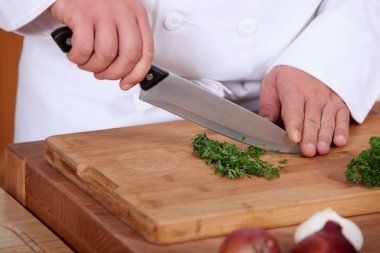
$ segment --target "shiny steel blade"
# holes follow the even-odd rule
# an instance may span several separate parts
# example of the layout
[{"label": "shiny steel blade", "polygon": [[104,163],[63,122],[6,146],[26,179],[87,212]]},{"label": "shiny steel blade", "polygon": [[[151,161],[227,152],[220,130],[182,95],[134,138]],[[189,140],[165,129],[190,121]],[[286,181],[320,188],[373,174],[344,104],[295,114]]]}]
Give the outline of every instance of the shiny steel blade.
[{"label": "shiny steel blade", "polygon": [[253,146],[280,152],[293,153],[300,153],[299,145],[294,143],[289,140],[285,131],[273,123],[250,111],[224,98],[215,95],[203,88],[191,82],[168,71],[169,75],[147,90],[141,90],[140,99],[155,106],[162,108],[183,118],[187,119],[221,134],[236,140]]},{"label": "shiny steel blade", "polygon": [[[254,146],[281,152],[296,153],[300,152],[299,145],[291,142],[288,138],[284,130],[254,113],[223,98],[217,96],[209,92],[203,88],[187,80],[154,65],[153,65],[145,78],[141,83],[142,90],[140,94],[140,99],[155,106],[160,107],[183,118],[190,120],[198,124],[231,138],[245,143]],[[51,35],[63,52],[69,52],[71,48],[71,41],[72,31],[67,27],[62,27],[55,30]]]}]

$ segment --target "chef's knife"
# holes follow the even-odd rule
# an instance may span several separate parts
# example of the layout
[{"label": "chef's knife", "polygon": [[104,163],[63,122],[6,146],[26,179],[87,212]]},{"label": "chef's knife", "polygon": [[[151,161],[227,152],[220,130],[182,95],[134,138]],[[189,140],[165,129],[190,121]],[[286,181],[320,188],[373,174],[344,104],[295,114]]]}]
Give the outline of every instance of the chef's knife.
[{"label": "chef's knife", "polygon": [[[204,127],[208,128],[221,134],[236,140],[253,146],[280,152],[293,153],[300,153],[299,145],[290,141],[287,136],[286,132],[281,128],[271,122],[252,112],[224,98],[215,95],[204,88],[166,70],[157,66],[152,65],[148,73],[144,79],[140,84],[141,90],[140,95],[140,99],[150,104],[164,109],[181,117],[192,121]],[[54,31],[51,35],[63,52],[69,52],[71,48],[71,41],[72,31],[67,27],[61,27]]]}]

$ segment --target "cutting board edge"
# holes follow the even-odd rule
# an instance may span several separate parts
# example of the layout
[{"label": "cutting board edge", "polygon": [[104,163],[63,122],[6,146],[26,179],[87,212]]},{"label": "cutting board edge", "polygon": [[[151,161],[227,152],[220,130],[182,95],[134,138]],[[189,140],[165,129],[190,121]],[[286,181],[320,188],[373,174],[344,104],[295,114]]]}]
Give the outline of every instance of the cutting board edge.
[{"label": "cutting board edge", "polygon": [[[93,180],[89,177],[83,176],[83,174],[79,177],[78,168],[83,172],[83,165],[78,165],[67,163],[64,158],[64,155],[55,148],[53,141],[45,141],[44,148],[44,155],[45,159],[50,165],[75,184],[109,211],[114,214],[118,215],[118,218],[134,229],[138,233],[150,242],[157,243],[156,232],[159,226],[155,220],[147,214],[136,208],[126,200],[119,197],[117,193],[114,192],[114,186],[108,187],[104,184]],[[119,201],[112,202],[111,199],[119,199]],[[123,212],[127,212],[127,215],[124,215]]]},{"label": "cutting board edge", "polygon": [[[369,210],[368,205],[369,201],[375,202],[375,200],[380,198],[380,192],[377,191],[370,194],[362,193],[356,194],[356,208],[350,208],[351,204],[348,200],[352,200],[352,195],[328,198],[322,203],[316,200],[312,200],[301,203],[295,203],[290,208],[288,204],[280,205],[276,207],[264,208],[255,213],[254,210],[224,212],[223,215],[216,215],[215,218],[205,217],[203,218],[210,223],[202,226],[202,220],[189,220],[195,229],[193,234],[182,238],[178,236],[178,228],[181,222],[173,223],[174,227],[173,229],[170,228],[171,224],[166,224],[158,227],[157,244],[167,244],[208,238],[227,235],[237,229],[248,226],[269,229],[283,227],[292,225],[296,225],[301,223],[315,213],[328,208],[332,209],[344,217],[349,217],[366,214],[375,213],[380,211],[380,203],[373,205]],[[275,220],[268,218],[268,211],[274,216],[279,217]],[[183,221],[182,227],[186,228],[188,227],[185,221]],[[231,217],[237,216],[241,217],[231,221]],[[220,225],[222,221],[224,229],[220,230]],[[292,216],[284,215],[297,213]],[[245,222],[240,221],[245,219]]]}]

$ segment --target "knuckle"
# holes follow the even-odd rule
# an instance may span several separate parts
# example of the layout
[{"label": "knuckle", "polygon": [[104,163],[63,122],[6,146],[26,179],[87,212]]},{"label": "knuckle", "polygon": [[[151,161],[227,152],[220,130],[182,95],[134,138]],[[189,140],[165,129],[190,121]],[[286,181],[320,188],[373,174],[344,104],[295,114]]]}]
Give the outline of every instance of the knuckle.
[{"label": "knuckle", "polygon": [[93,48],[89,45],[84,44],[80,44],[76,46],[76,51],[78,55],[78,56],[82,57],[84,57],[82,56],[87,57],[93,53]]},{"label": "knuckle", "polygon": [[98,58],[103,61],[111,61],[117,56],[117,52],[116,48],[112,47],[108,47],[103,49],[102,49],[97,52],[96,53]]},{"label": "knuckle", "polygon": [[321,122],[312,117],[305,117],[304,123],[309,127],[317,129],[319,129],[321,125],[320,123]]},{"label": "knuckle", "polygon": [[333,131],[334,129],[334,124],[331,120],[327,119],[323,120],[321,122],[321,128],[324,128],[328,130]]},{"label": "knuckle", "polygon": [[131,63],[135,63],[139,61],[142,55],[142,51],[141,48],[137,48],[133,50],[130,50],[126,55],[125,53],[125,57],[123,57],[126,62]]}]

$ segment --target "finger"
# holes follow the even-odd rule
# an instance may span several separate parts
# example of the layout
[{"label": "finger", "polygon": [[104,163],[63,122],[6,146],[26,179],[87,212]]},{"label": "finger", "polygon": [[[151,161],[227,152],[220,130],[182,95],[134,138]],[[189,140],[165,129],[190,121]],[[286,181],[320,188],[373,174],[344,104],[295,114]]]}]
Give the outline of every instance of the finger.
[{"label": "finger", "polygon": [[127,20],[122,20],[118,22],[117,30],[119,35],[119,49],[117,58],[114,61],[108,68],[103,71],[96,73],[94,77],[101,79],[105,79],[116,80],[120,79],[130,73],[140,59],[142,54],[142,42],[140,32],[138,27],[135,21]]},{"label": "finger", "polygon": [[92,23],[87,19],[82,19],[75,23],[77,24],[72,26],[73,33],[71,41],[72,43],[72,47],[70,51],[67,55],[70,61],[78,65],[85,64],[90,58],[93,52],[94,48],[94,28]]},{"label": "finger", "polygon": [[154,45],[152,33],[148,19],[145,11],[143,15],[139,15],[138,23],[140,30],[142,41],[142,56],[140,60],[136,65],[132,71],[120,81],[120,87],[125,90],[128,89],[135,84],[141,82],[144,78],[148,72],[152,64],[154,53]]},{"label": "finger", "polygon": [[334,131],[335,127],[335,121],[337,110],[337,106],[332,103],[328,103],[323,109],[322,114],[319,133],[318,135],[317,148],[317,152],[322,155],[328,154],[328,153],[330,149]]},{"label": "finger", "polygon": [[84,64],[79,66],[81,69],[96,73],[105,69],[113,62],[117,55],[118,49],[118,38],[116,26],[112,19],[101,19],[101,21],[97,22],[95,26],[95,38],[94,51],[92,55],[88,61]]},{"label": "finger", "polygon": [[301,150],[304,155],[309,157],[313,157],[316,153],[316,149],[317,143],[320,127],[321,118],[321,114],[323,107],[316,99],[311,99],[306,102],[305,107],[305,116],[304,121],[302,138],[301,145]]},{"label": "finger", "polygon": [[262,82],[260,89],[260,98],[259,115],[271,121],[271,122],[275,122],[279,119],[280,115],[281,107],[280,101],[275,86],[276,77],[275,79],[275,72],[272,71],[266,76]]},{"label": "finger", "polygon": [[287,132],[289,139],[294,142],[297,143],[301,141],[303,126],[305,111],[304,113],[305,106],[305,102],[304,97],[297,93],[298,92],[290,91],[281,93],[280,99],[282,104],[281,116],[284,122],[285,128]]},{"label": "finger", "polygon": [[336,117],[336,123],[334,132],[334,136],[333,140],[335,145],[338,146],[343,146],[347,144],[349,136],[350,113],[347,107],[345,105],[337,112]]}]

